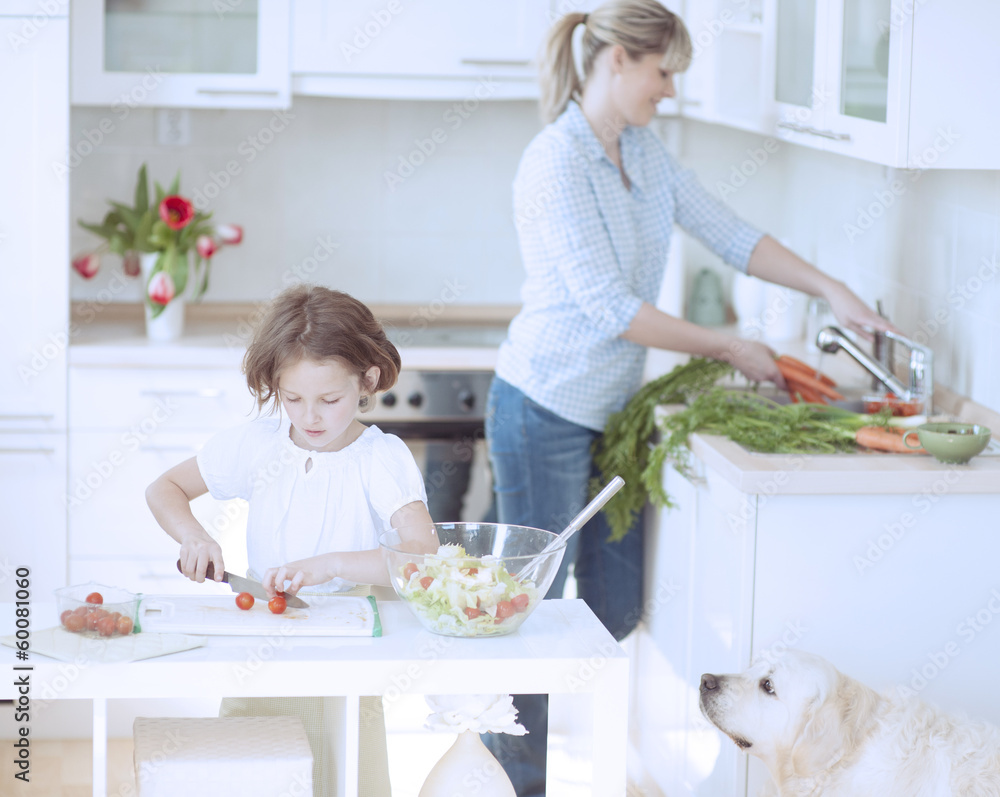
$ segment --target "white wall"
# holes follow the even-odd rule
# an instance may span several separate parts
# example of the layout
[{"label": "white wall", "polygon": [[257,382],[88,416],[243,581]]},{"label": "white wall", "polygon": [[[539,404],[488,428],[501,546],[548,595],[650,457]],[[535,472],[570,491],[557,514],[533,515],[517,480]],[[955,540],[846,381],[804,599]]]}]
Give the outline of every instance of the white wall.
[{"label": "white wall", "polygon": [[[989,407],[1000,408],[1000,268],[1000,171],[901,171],[699,122],[684,122],[682,159],[697,172],[703,183],[723,198],[741,215],[778,238],[786,238],[793,249],[829,273],[845,281],[869,303],[881,298],[891,319],[908,334],[934,348],[937,381]],[[688,246],[687,269],[717,264],[719,260],[698,245]]]},{"label": "white wall", "polygon": [[[156,145],[156,114],[149,110],[135,110],[123,119],[109,109],[74,107],[71,118],[71,151],[76,154],[70,176],[73,253],[91,250],[101,241],[75,225],[78,219],[99,223],[110,199],[131,204],[138,167],[147,161],[151,177],[167,187],[180,168],[182,195],[207,197],[216,221],[243,224],[246,234],[243,244],[218,254],[206,302],[238,302],[268,299],[290,275],[310,265],[308,258],[322,240],[338,245],[333,255],[306,276],[352,293],[364,301],[419,303],[439,298],[449,281],[459,286],[459,302],[496,304],[517,303],[523,275],[511,215],[511,185],[522,150],[541,127],[535,102],[493,102],[455,112],[454,103],[346,100],[297,97],[287,116],[251,111],[190,111],[190,145],[178,147]],[[75,300],[96,298],[101,290],[113,290],[115,301],[139,301],[138,281],[111,280],[120,260],[109,255],[96,279],[87,282],[74,273],[70,292]],[[411,172],[399,166],[402,157],[418,164]],[[386,172],[408,175],[390,186]],[[236,175],[230,179],[224,172],[230,163]]]}]

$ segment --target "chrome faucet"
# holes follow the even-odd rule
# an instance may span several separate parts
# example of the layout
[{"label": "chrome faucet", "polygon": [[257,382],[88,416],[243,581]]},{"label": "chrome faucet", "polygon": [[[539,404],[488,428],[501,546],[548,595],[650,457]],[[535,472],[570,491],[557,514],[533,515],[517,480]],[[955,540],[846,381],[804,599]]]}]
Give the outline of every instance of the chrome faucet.
[{"label": "chrome faucet", "polygon": [[933,352],[930,348],[896,333],[888,331],[883,333],[885,337],[901,344],[909,349],[909,384],[905,385],[891,372],[891,362],[888,367],[874,359],[858,346],[839,327],[830,326],[821,329],[817,335],[816,344],[818,348],[827,353],[833,353],[842,348],[865,369],[882,383],[891,392],[905,401],[920,400],[924,406],[924,412],[929,413],[933,412]]}]

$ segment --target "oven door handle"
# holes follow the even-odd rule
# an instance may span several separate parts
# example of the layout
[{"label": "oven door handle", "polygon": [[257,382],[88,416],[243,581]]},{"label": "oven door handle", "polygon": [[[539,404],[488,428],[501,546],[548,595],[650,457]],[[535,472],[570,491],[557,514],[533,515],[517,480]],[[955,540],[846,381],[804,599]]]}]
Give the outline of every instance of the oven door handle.
[{"label": "oven door handle", "polygon": [[458,419],[453,421],[447,420],[417,421],[390,421],[382,422],[374,421],[371,425],[377,426],[383,433],[396,435],[404,440],[419,440],[440,441],[478,439],[484,439],[485,431],[483,419]]}]

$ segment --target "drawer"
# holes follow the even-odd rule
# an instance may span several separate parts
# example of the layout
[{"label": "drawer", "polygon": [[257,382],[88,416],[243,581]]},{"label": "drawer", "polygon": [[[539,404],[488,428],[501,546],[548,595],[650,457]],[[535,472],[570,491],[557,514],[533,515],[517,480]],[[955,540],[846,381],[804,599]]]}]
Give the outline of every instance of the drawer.
[{"label": "drawer", "polygon": [[205,369],[126,369],[73,367],[69,374],[69,429],[125,429],[139,441],[160,430],[221,429],[240,424],[256,417],[254,401],[241,374],[227,370]]},{"label": "drawer", "polygon": [[117,587],[145,595],[164,594],[218,595],[232,594],[228,585],[212,582],[196,583],[182,576],[176,569],[175,557],[169,560],[161,558],[153,559],[71,558],[69,563],[70,583],[79,584],[91,581]]},{"label": "drawer", "polygon": [[[70,557],[158,557],[172,564],[176,562],[179,545],[159,527],[146,503],[145,490],[150,483],[171,467],[195,455],[211,433],[178,433],[156,432],[140,443],[135,443],[125,433],[117,432],[72,432],[69,436],[68,488],[67,492],[69,553]],[[246,501],[218,501],[207,494],[191,502],[196,519],[220,542],[226,552],[231,545],[245,550]]]}]

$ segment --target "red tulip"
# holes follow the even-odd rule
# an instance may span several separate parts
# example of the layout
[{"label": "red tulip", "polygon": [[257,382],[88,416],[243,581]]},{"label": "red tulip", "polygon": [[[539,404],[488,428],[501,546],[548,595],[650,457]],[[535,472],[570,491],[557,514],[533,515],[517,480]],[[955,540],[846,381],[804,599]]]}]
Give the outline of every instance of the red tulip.
[{"label": "red tulip", "polygon": [[175,287],[172,279],[169,274],[164,271],[159,271],[150,279],[147,290],[150,300],[156,304],[165,305],[175,297]]},{"label": "red tulip", "polygon": [[216,227],[216,232],[224,244],[233,245],[238,244],[242,241],[243,233],[243,229],[240,225],[225,224]]},{"label": "red tulip", "polygon": [[94,277],[99,270],[100,260],[99,256],[96,252],[84,255],[72,260],[72,266],[84,279],[90,279]]},{"label": "red tulip", "polygon": [[196,250],[201,258],[209,259],[217,252],[219,247],[211,236],[207,235],[200,235],[196,240]]},{"label": "red tulip", "polygon": [[172,195],[164,198],[159,207],[159,216],[170,229],[179,230],[186,226],[194,217],[194,208],[191,202],[178,195]]},{"label": "red tulip", "polygon": [[141,271],[140,264],[140,258],[138,252],[130,250],[123,255],[123,270],[126,276],[133,277],[139,276]]}]

